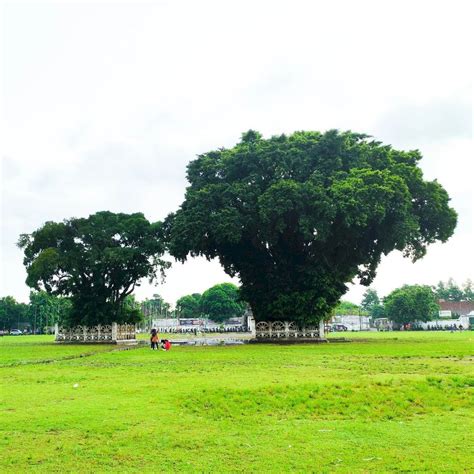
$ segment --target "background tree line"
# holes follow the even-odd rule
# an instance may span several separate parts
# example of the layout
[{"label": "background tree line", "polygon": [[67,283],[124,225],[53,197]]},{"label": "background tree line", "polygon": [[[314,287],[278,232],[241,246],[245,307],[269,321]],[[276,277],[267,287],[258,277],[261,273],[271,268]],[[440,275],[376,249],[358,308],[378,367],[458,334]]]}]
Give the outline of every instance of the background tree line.
[{"label": "background tree line", "polygon": [[[386,317],[397,324],[405,324],[417,321],[429,321],[438,316],[438,300],[457,301],[473,301],[472,281],[468,279],[460,286],[451,277],[447,282],[440,281],[436,286],[418,285],[406,285],[393,291],[383,299],[379,297],[376,290],[370,288],[365,292],[360,305],[344,300],[340,301],[333,312],[334,315],[351,315],[368,316],[374,319]],[[201,294],[197,293],[182,296],[177,300],[174,308],[157,293],[141,302],[137,302],[132,294],[127,297],[124,302],[129,312],[135,312],[135,322],[160,318],[208,318],[216,322],[222,322],[232,317],[242,316],[247,306],[241,298],[240,289],[232,283],[222,283],[213,286]],[[43,291],[31,291],[28,304],[17,302],[12,296],[0,297],[0,330],[9,330],[14,328],[27,329],[32,332],[41,333],[46,331],[57,323],[66,324],[70,321],[72,304],[69,298],[55,296]]]},{"label": "background tree line", "polygon": [[447,282],[440,281],[433,289],[438,299],[442,299],[448,301],[474,301],[474,295],[473,282],[468,278],[462,285],[458,285],[451,277]]},{"label": "background tree line", "polygon": [[420,285],[405,285],[392,291],[389,295],[382,299],[378,295],[376,291],[372,289],[368,289],[365,293],[360,307],[373,319],[384,317],[399,325],[417,322],[427,322],[437,318],[439,313],[439,300],[454,301],[474,301],[473,283],[470,279],[466,280],[462,285],[458,285],[451,277],[447,282],[440,281],[436,286]]},{"label": "background tree line", "polygon": [[[131,313],[135,312],[134,320],[138,322],[161,318],[209,318],[216,322],[223,322],[229,318],[242,316],[246,308],[246,303],[240,299],[240,289],[232,283],[222,283],[213,286],[202,294],[196,293],[184,296],[178,299],[174,308],[158,294],[141,302],[137,302],[134,296],[130,295],[125,298],[124,303],[127,312]],[[0,299],[0,330],[7,331],[13,329],[21,329],[36,333],[43,333],[48,331],[56,324],[66,324],[70,323],[72,302],[69,298],[55,296],[43,291],[31,291],[29,303],[17,302],[12,296],[7,296]]]},{"label": "background tree line", "polygon": [[182,296],[176,301],[175,308],[171,310],[171,304],[165,301],[160,295],[156,294],[151,299],[147,299],[141,303],[142,310],[146,319],[150,318],[208,318],[216,322],[223,322],[233,317],[237,317],[242,316],[247,306],[245,302],[241,300],[240,289],[235,285],[231,283],[222,283],[213,286],[201,294],[197,293]]},{"label": "background tree line", "polygon": [[28,303],[17,302],[12,296],[7,296],[0,298],[0,329],[7,331],[15,328],[17,329],[28,330],[35,333],[42,333],[46,331],[57,323],[61,323],[66,320],[69,316],[71,308],[71,303],[69,299],[55,296],[49,294],[45,291],[31,291]]},{"label": "background tree line", "polygon": [[231,283],[223,283],[214,286],[205,291],[202,295],[196,293],[182,297],[177,300],[176,307],[179,317],[189,318],[200,317],[208,318],[216,322],[222,322],[230,318],[242,316],[246,308],[246,303],[241,300],[240,295],[240,289],[235,285]]}]

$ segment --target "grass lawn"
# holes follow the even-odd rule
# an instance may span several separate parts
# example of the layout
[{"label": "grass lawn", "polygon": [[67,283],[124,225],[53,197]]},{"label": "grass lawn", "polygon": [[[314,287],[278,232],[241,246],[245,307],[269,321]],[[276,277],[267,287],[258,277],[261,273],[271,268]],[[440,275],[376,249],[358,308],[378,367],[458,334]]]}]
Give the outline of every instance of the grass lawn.
[{"label": "grass lawn", "polygon": [[257,345],[198,347],[175,347],[168,353],[151,351],[146,347],[119,352],[110,346],[55,346],[50,336],[2,337],[0,344],[0,472],[150,472],[154,471],[179,472],[474,472],[473,452],[474,333],[399,332],[385,333],[343,334],[355,342],[289,346]]}]

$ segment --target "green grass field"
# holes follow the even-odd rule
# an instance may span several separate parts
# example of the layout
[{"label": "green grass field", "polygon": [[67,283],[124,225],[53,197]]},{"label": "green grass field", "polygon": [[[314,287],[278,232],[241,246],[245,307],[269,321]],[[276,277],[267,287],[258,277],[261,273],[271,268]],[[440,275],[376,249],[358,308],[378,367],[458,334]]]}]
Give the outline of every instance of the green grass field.
[{"label": "green grass field", "polygon": [[411,333],[344,334],[355,342],[296,346],[252,345],[220,347],[175,347],[168,353],[151,351],[146,347],[118,352],[110,346],[55,346],[49,336],[2,337],[0,344],[0,472],[153,472],[429,472],[474,472],[473,451],[474,333]]}]

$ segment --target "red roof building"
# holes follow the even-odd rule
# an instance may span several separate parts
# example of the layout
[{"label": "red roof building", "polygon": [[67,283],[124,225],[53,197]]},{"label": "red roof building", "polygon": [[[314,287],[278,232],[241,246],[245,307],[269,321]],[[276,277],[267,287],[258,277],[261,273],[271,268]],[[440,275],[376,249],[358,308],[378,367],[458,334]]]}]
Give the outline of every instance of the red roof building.
[{"label": "red roof building", "polygon": [[474,310],[474,301],[451,301],[439,300],[438,303],[441,311],[451,311],[452,314],[457,314],[461,316],[467,315]]}]

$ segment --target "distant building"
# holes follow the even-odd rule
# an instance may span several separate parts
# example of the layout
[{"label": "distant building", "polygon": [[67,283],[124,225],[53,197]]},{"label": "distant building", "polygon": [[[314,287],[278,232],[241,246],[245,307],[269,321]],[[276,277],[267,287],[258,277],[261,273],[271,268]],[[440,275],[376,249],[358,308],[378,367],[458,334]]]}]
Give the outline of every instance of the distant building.
[{"label": "distant building", "polygon": [[440,308],[439,313],[439,318],[423,323],[419,323],[419,326],[425,329],[431,329],[435,328],[440,329],[444,329],[454,327],[459,328],[461,325],[465,330],[472,326],[472,319],[474,315],[474,301],[453,301],[439,300],[438,303]]},{"label": "distant building", "polygon": [[470,313],[474,311],[474,301],[453,301],[439,300],[438,302],[440,309],[439,314],[440,318],[450,318],[460,316],[466,316]]}]

